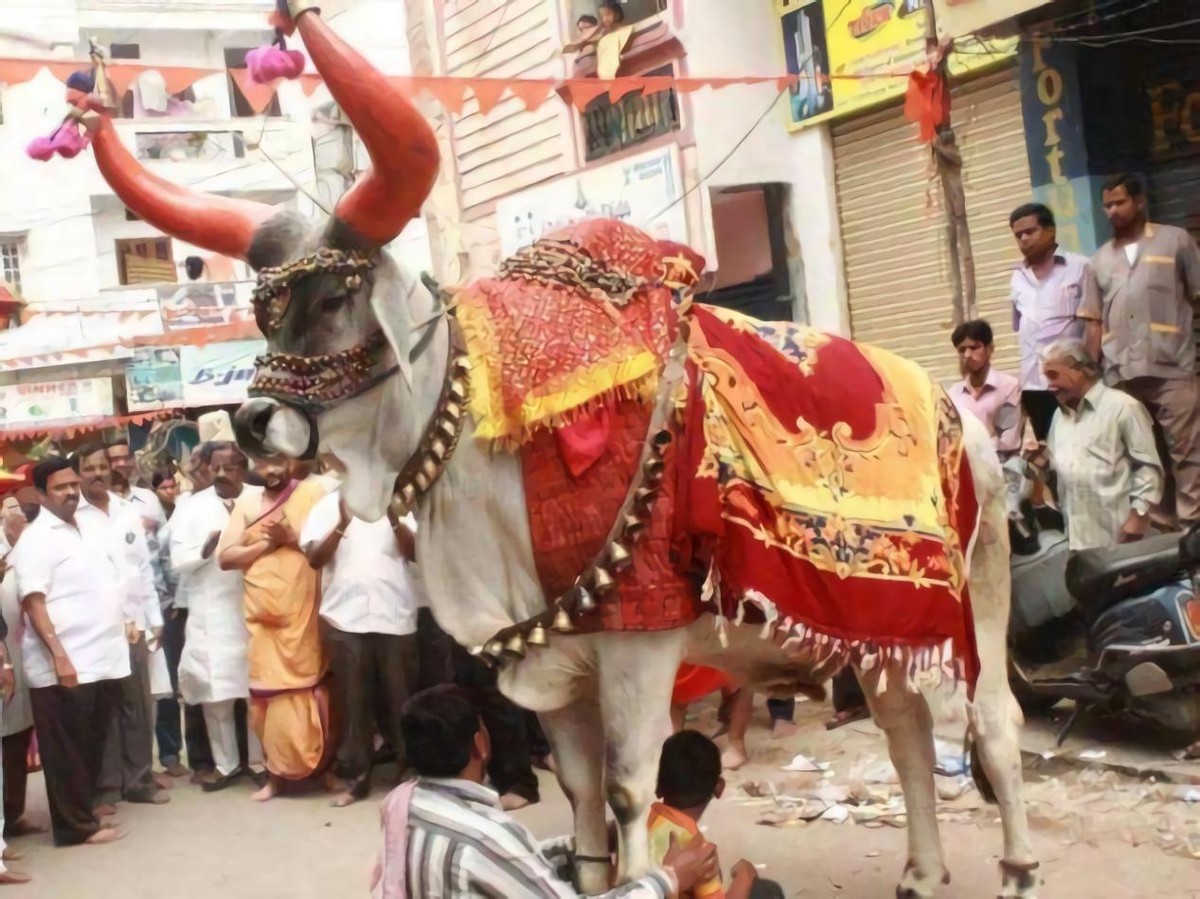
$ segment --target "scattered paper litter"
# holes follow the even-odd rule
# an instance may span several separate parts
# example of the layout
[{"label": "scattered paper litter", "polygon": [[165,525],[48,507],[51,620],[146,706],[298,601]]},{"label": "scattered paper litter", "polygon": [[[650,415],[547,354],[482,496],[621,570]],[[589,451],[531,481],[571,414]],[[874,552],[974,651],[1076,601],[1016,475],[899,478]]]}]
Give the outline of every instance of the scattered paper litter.
[{"label": "scattered paper litter", "polygon": [[798,753],[788,765],[784,766],[781,770],[791,772],[824,772],[828,771],[830,766],[828,764],[815,762],[806,757],[804,754]]},{"label": "scattered paper litter", "polygon": [[1097,761],[1105,758],[1107,754],[1105,750],[1084,750],[1079,753],[1079,758],[1083,760],[1092,761]]},{"label": "scattered paper litter", "polygon": [[835,804],[826,809],[821,816],[821,820],[829,821],[833,823],[841,824],[846,822],[850,818],[850,813],[845,806],[839,804]]}]

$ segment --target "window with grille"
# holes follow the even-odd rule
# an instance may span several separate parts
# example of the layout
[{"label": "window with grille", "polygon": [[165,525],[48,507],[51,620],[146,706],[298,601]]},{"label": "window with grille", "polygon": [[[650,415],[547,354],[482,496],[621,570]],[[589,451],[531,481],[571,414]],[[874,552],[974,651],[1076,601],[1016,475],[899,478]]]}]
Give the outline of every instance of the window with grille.
[{"label": "window with grille", "polygon": [[20,258],[20,241],[8,239],[0,241],[0,279],[8,283],[19,292],[21,287]]},{"label": "window with grille", "polygon": [[177,282],[177,271],[174,259],[171,239],[167,237],[141,239],[124,239],[116,241],[116,251],[118,266],[118,276],[121,285],[129,285],[171,282]]}]

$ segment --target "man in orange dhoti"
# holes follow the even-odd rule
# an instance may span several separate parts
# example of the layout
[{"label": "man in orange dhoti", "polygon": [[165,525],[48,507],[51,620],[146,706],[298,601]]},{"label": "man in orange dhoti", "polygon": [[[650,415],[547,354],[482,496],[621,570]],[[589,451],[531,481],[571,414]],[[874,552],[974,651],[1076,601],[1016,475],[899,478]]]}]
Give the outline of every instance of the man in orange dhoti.
[{"label": "man in orange dhoti", "polygon": [[322,482],[316,479],[293,481],[286,458],[273,457],[256,461],[255,470],[265,482],[262,496],[242,496],[232,510],[229,526],[219,540],[218,561],[223,570],[244,570],[246,622],[249,632],[250,723],[263,744],[269,779],[252,798],[264,802],[278,794],[283,780],[303,780],[320,770],[327,756],[328,704],[323,679],[327,671],[319,637],[319,579],[298,546],[298,534],[312,507],[325,494]]}]

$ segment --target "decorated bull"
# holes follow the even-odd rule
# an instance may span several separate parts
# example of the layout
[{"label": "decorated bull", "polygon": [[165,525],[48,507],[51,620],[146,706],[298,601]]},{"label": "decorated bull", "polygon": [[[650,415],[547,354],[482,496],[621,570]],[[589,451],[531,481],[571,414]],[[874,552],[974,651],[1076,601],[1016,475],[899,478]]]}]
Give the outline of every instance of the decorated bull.
[{"label": "decorated bull", "polygon": [[439,159],[433,132],[402,93],[332,32],[312,3],[292,1],[282,24],[299,32],[316,68],[369,150],[372,166],[319,225],[287,210],[192,192],[146,171],[126,152],[105,113],[86,115],[99,168],[125,204],[145,221],[186,242],[245,260],[259,273],[255,313],[268,344],[247,402],[236,416],[240,442],[251,454],[335,455],[344,467],[343,496],[354,515],[376,521],[394,504],[417,514],[417,554],[437,621],[459,642],[501,669],[502,691],[542,717],[574,815],[580,888],[601,893],[610,883],[605,803],[619,822],[619,878],[629,878],[649,868],[646,822],[675,673],[683,660],[721,668],[754,690],[819,695],[824,681],[848,664],[858,672],[904,788],[909,823],[908,856],[897,895],[929,897],[947,877],[936,821],[931,716],[920,689],[965,680],[977,756],[998,800],[1003,823],[1002,896],[1033,896],[1036,870],[1020,793],[1019,714],[1006,683],[1005,639],[1010,594],[1002,476],[982,426],[959,418],[943,392],[917,367],[885,352],[789,324],[766,324],[690,301],[704,260],[616,221],[587,222],[540,240],[445,304],[383,249],[417,213],[433,183]]}]

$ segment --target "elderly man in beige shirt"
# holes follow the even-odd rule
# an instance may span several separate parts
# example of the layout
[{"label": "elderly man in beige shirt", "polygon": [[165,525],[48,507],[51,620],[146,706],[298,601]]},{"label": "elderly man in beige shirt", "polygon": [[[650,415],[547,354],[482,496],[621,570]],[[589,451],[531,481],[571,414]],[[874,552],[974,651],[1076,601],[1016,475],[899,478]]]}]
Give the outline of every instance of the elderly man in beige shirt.
[{"label": "elderly man in beige shirt", "polygon": [[1069,547],[1073,550],[1098,548],[1141,539],[1149,528],[1151,507],[1161,499],[1164,478],[1153,435],[1152,420],[1144,407],[1130,395],[1110,388],[1100,381],[1100,369],[1081,339],[1065,339],[1051,344],[1042,353],[1043,369],[1048,387],[1061,405],[1052,422],[1047,443],[1049,459],[1057,474],[1057,494],[1067,525]]},{"label": "elderly man in beige shirt", "polygon": [[1188,233],[1180,228],[1149,223],[1143,186],[1135,176],[1119,175],[1107,181],[1102,194],[1103,205],[1115,237],[1101,247],[1090,261],[1101,295],[1086,294],[1078,316],[1094,321],[1089,327],[1089,348],[1094,359],[1103,355],[1106,384],[1119,387],[1145,404],[1165,439],[1168,458],[1164,460],[1174,481],[1174,511],[1182,526],[1200,521],[1200,397],[1195,366],[1196,344],[1193,328],[1193,303],[1200,299],[1200,249]]}]

